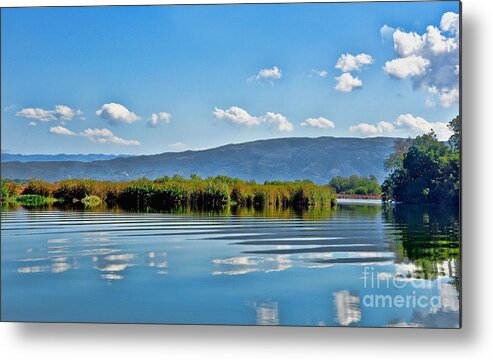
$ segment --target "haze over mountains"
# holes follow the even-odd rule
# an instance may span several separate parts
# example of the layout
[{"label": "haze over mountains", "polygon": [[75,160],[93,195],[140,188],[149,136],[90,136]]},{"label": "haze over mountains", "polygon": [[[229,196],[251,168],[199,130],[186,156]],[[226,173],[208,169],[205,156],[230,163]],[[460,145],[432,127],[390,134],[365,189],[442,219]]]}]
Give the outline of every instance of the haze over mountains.
[{"label": "haze over mountains", "polygon": [[196,151],[170,152],[159,154],[87,161],[87,158],[75,158],[78,160],[34,161],[11,161],[2,159],[1,169],[3,178],[16,179],[38,178],[53,181],[69,178],[89,178],[101,180],[128,180],[144,177],[152,179],[166,175],[171,176],[175,174],[187,177],[194,174],[204,177],[222,175],[260,182],[268,180],[284,180],[309,179],[317,183],[327,183],[332,177],[340,175],[347,176],[355,174],[364,176],[375,175],[381,182],[386,174],[383,165],[384,160],[393,150],[394,138],[385,137],[367,138],[337,138],[333,137],[303,138],[299,137],[262,140],[238,144],[230,144],[211,149]]}]

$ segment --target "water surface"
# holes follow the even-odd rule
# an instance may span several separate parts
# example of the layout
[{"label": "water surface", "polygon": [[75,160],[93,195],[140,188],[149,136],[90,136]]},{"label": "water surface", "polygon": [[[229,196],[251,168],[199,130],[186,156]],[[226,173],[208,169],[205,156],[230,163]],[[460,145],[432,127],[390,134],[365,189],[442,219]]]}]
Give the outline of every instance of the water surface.
[{"label": "water surface", "polygon": [[181,212],[169,213],[133,213],[113,210],[77,211],[16,208],[2,211],[2,320],[81,322],[218,324],[337,326],[392,326],[459,327],[459,231],[457,208],[410,207],[402,206],[383,207],[380,203],[341,202],[336,210],[316,209],[301,211],[266,209],[259,211],[251,209],[228,210],[220,213]]}]

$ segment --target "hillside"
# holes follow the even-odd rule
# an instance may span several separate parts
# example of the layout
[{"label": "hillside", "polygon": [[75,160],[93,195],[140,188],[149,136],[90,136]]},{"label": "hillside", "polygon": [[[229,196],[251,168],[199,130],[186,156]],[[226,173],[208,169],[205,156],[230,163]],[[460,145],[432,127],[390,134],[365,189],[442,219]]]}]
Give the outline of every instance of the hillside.
[{"label": "hillside", "polygon": [[126,180],[144,177],[152,179],[158,177],[177,174],[188,177],[191,173],[203,177],[223,175],[261,182],[268,180],[279,180],[310,179],[317,183],[326,183],[336,175],[347,176],[354,174],[365,176],[373,174],[381,181],[385,176],[383,161],[393,150],[394,138],[379,137],[375,138],[346,138],[320,137],[318,138],[286,138],[262,140],[238,144],[231,144],[211,149],[196,151],[173,152],[151,155],[86,162],[76,161],[34,161],[28,162],[10,161],[1,163],[2,177],[12,179],[38,178],[55,181],[65,178],[90,178],[104,180]]}]

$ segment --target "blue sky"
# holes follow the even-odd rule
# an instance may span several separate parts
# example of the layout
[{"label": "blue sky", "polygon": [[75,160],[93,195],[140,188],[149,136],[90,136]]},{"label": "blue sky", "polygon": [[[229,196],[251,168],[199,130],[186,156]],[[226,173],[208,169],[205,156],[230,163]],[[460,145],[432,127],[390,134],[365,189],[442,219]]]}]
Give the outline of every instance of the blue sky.
[{"label": "blue sky", "polygon": [[432,128],[444,140],[448,135],[445,124],[458,114],[458,2],[437,2],[200,6],[102,7],[2,9],[1,125],[2,151],[18,153],[115,153],[146,154],[204,148],[259,139],[299,136],[415,136]]}]

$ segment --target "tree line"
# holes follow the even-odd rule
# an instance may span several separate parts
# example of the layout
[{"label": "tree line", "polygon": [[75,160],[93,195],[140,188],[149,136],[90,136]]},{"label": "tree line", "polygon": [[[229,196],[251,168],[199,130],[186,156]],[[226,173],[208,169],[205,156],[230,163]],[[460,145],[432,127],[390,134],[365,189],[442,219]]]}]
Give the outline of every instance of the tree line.
[{"label": "tree line", "polygon": [[360,195],[381,195],[381,188],[377,178],[373,175],[367,176],[369,177],[363,176],[352,175],[348,177],[339,176],[333,177],[330,181],[328,185],[332,187],[337,194]]}]

